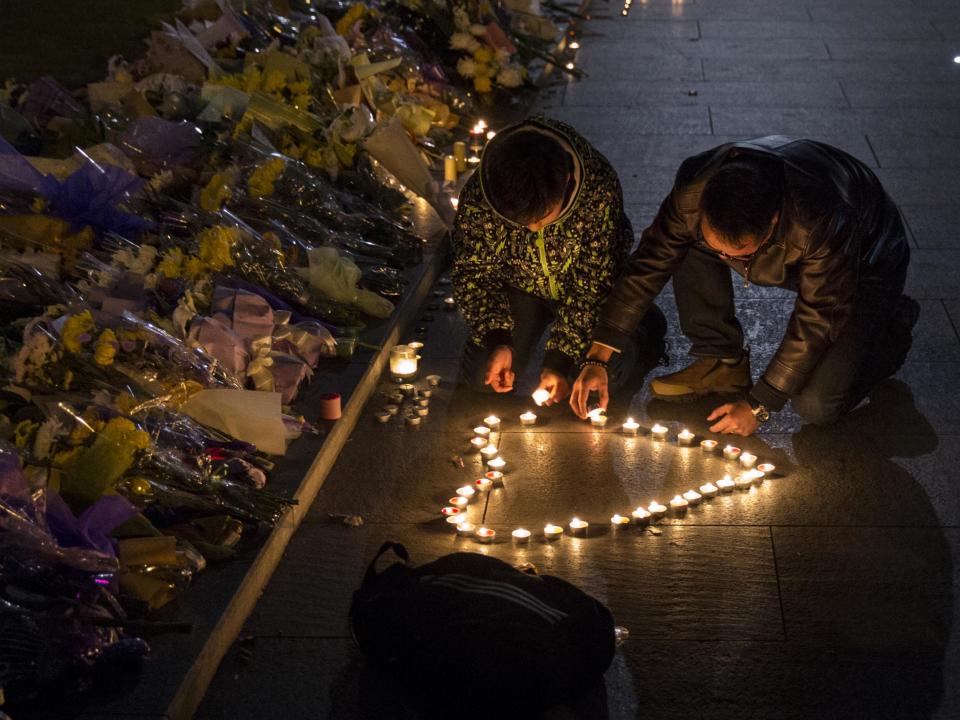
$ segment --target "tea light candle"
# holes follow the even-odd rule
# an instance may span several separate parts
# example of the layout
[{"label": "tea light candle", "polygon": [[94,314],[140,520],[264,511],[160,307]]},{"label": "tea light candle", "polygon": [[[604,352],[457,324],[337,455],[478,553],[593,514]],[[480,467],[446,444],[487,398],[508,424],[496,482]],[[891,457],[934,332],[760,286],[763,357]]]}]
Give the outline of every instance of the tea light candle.
[{"label": "tea light candle", "polygon": [[645,524],[650,521],[651,513],[642,507],[637,507],[632,513],[632,517],[635,523],[640,524]]},{"label": "tea light candle", "polygon": [[406,383],[399,385],[398,390],[405,396],[412,396],[415,390],[415,386],[409,383]]},{"label": "tea light candle", "polygon": [[737,488],[741,490],[745,490],[751,487],[753,482],[751,477],[748,473],[744,473],[739,475],[735,478],[735,484]]},{"label": "tea light candle", "polygon": [[429,413],[429,408],[421,406],[415,409],[415,413],[420,417],[426,417]]},{"label": "tea light candle", "polygon": [[483,447],[480,450],[481,455],[483,456],[485,460],[490,460],[498,455],[499,451],[496,445],[488,444]]},{"label": "tea light candle", "polygon": [[492,486],[502,485],[504,475],[502,471],[497,470],[493,470],[485,473],[484,478],[489,480]]},{"label": "tea light candle", "polygon": [[604,427],[607,423],[607,416],[600,411],[598,412],[594,412],[590,417],[592,426],[597,427]]},{"label": "tea light candle", "polygon": [[689,503],[685,498],[680,495],[676,495],[670,501],[670,506],[674,511],[679,512],[683,512],[687,510]]},{"label": "tea light candle", "polygon": [[452,297],[446,297],[443,301],[445,310],[449,311],[453,311],[456,307],[456,300]]},{"label": "tea light candle", "polygon": [[691,505],[695,505],[700,503],[702,498],[701,494],[696,491],[691,489],[687,491],[683,494],[683,498]]},{"label": "tea light candle", "polygon": [[653,439],[661,441],[665,440],[668,432],[668,428],[656,422],[651,429],[651,435]]},{"label": "tea light candle", "polygon": [[589,523],[576,517],[575,517],[569,522],[569,527],[572,534],[576,536],[581,536],[585,535],[589,526]]},{"label": "tea light candle", "polygon": [[656,518],[661,517],[666,513],[667,507],[663,505],[656,501],[650,503],[647,509],[650,514],[652,518]]},{"label": "tea light candle", "polygon": [[682,446],[688,446],[692,445],[695,435],[694,433],[685,428],[677,435],[678,440],[678,444]]},{"label": "tea light candle", "polygon": [[752,469],[743,474],[750,477],[753,485],[759,486],[764,482],[766,474],[758,469]]},{"label": "tea light candle", "polygon": [[475,437],[471,439],[470,443],[475,450],[480,451],[487,446],[488,442],[486,438],[480,437]]},{"label": "tea light candle", "polygon": [[486,477],[481,477],[475,481],[475,485],[479,493],[489,490],[493,485],[493,481]]},{"label": "tea light candle", "polygon": [[533,400],[538,407],[543,405],[550,397],[550,392],[545,389],[538,389],[533,392],[532,397]]},{"label": "tea light candle", "polygon": [[446,523],[452,525],[458,526],[467,521],[466,514],[457,514],[446,517]]},{"label": "tea light candle", "polygon": [[474,434],[479,437],[485,438],[489,437],[491,432],[490,428],[485,425],[481,425],[473,429]]},{"label": "tea light candle", "polygon": [[757,456],[753,454],[748,451],[744,451],[740,456],[739,460],[742,467],[747,468],[751,468],[755,465],[757,460]]},{"label": "tea light candle", "polygon": [[458,495],[448,499],[449,506],[456,507],[460,508],[461,510],[467,506],[469,502],[469,498]]},{"label": "tea light candle", "polygon": [[389,365],[390,373],[394,380],[398,382],[416,377],[418,366],[418,357],[415,350],[406,345],[398,345],[391,348],[389,358]]},{"label": "tea light candle", "polygon": [[407,347],[408,347],[418,352],[424,348],[424,343],[419,341],[413,341],[407,343]]},{"label": "tea light candle", "polygon": [[718,480],[716,484],[720,492],[730,492],[735,487],[735,483],[733,479],[729,475],[725,475],[722,479]]},{"label": "tea light candle", "polygon": [[488,543],[494,540],[497,532],[491,528],[481,527],[476,530],[476,536],[479,541],[483,543]]},{"label": "tea light candle", "polygon": [[419,415],[415,414],[414,415],[410,415],[406,417],[406,421],[408,425],[415,426],[420,426],[422,418]]},{"label": "tea light candle", "polygon": [[450,506],[446,506],[441,509],[441,514],[445,516],[449,516],[458,515],[462,510],[458,507]]},{"label": "tea light candle", "polygon": [[432,397],[433,393],[432,389],[422,389],[418,391],[418,395],[420,398],[424,398],[428,399]]},{"label": "tea light candle", "polygon": [[699,492],[705,497],[711,498],[716,496],[719,491],[718,487],[712,483],[707,483],[699,487]]},{"label": "tea light candle", "polygon": [[434,375],[428,375],[426,378],[429,386],[434,387],[438,387],[440,384],[442,379],[440,375]]},{"label": "tea light candle", "polygon": [[483,423],[492,431],[499,430],[501,425],[501,421],[499,417],[491,415],[483,419]]},{"label": "tea light candle", "polygon": [[472,523],[464,521],[458,524],[457,527],[457,535],[463,537],[472,536],[476,530],[476,526]]},{"label": "tea light candle", "polygon": [[403,392],[398,390],[395,392],[390,394],[388,398],[392,404],[397,405],[399,410],[399,405],[403,403],[405,396]]},{"label": "tea light candle", "polygon": [[763,463],[757,466],[757,470],[764,473],[767,476],[771,476],[776,469],[775,465],[768,463]]},{"label": "tea light candle", "polygon": [[741,449],[737,447],[730,445],[726,445],[723,450],[723,457],[727,460],[737,460],[741,453]]},{"label": "tea light candle", "polygon": [[386,423],[393,417],[393,413],[384,410],[376,413],[375,417],[378,422],[382,423]]},{"label": "tea light candle", "polygon": [[714,453],[719,443],[715,440],[709,439],[704,439],[700,444],[702,451],[708,453]]},{"label": "tea light candle", "polygon": [[537,418],[536,414],[530,411],[520,414],[519,418],[522,426],[532,426],[536,424]]},{"label": "tea light candle", "polygon": [[471,486],[467,485],[461,487],[456,490],[456,495],[467,499],[468,500],[472,499],[476,495],[476,490]]},{"label": "tea light candle", "polygon": [[427,398],[419,398],[415,401],[418,407],[428,407],[429,405],[429,399]]},{"label": "tea light candle", "polygon": [[506,465],[506,461],[501,457],[497,456],[487,461],[487,467],[491,470],[499,471],[502,472]]},{"label": "tea light candle", "polygon": [[619,514],[614,514],[610,519],[611,525],[615,528],[620,528],[626,526],[630,524],[630,518]]},{"label": "tea light candle", "polygon": [[544,528],[544,534],[547,540],[553,541],[561,537],[564,531],[563,527],[551,523],[547,523]]},{"label": "tea light candle", "polygon": [[395,416],[399,412],[400,406],[396,404],[389,404],[384,406],[383,410],[390,415]]},{"label": "tea light candle", "polygon": [[531,532],[523,528],[519,528],[511,532],[514,543],[520,544],[529,542],[531,536]]},{"label": "tea light candle", "polygon": [[622,430],[625,435],[633,436],[637,435],[639,428],[639,423],[635,422],[632,417],[628,417],[627,421],[623,423]]}]

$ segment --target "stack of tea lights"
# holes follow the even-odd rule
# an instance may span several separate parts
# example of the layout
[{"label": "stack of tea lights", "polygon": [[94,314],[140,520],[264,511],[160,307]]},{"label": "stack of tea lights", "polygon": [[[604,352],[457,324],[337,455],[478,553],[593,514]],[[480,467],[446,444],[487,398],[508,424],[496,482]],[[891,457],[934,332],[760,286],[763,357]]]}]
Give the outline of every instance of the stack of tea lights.
[{"label": "stack of tea lights", "polygon": [[[704,454],[715,456],[719,453],[729,463],[737,462],[737,471],[677,494],[665,505],[656,500],[625,515],[617,513],[608,520],[614,531],[632,526],[642,528],[668,516],[683,517],[691,507],[712,501],[720,495],[759,486],[776,471],[771,463],[758,463],[758,456],[731,445],[721,448],[716,440],[704,439],[698,445]],[[497,542],[497,532],[492,528],[477,526],[468,518],[470,506],[486,499],[487,493],[502,487],[507,464],[500,451],[500,440],[504,419],[489,414],[473,430],[473,436],[469,443],[469,449],[478,454],[487,471],[472,484],[458,488],[440,512],[461,537],[469,537],[483,544]],[[566,526],[550,522],[545,525],[539,536],[544,542],[554,542],[566,534],[582,538],[589,537],[590,522],[574,516]],[[527,544],[538,534],[526,528],[518,527],[512,531],[509,540],[516,544]],[[653,442],[666,443],[670,441],[670,430],[657,422],[648,431]],[[676,436],[677,446],[694,449],[695,434],[684,428]],[[637,436],[641,427],[631,417],[621,427],[623,435]],[[604,428],[607,416],[600,410],[594,410],[588,416],[595,428]],[[531,411],[519,416],[520,426],[527,427],[537,424],[537,416]],[[532,396],[539,407],[550,397],[545,391],[539,391]]]}]

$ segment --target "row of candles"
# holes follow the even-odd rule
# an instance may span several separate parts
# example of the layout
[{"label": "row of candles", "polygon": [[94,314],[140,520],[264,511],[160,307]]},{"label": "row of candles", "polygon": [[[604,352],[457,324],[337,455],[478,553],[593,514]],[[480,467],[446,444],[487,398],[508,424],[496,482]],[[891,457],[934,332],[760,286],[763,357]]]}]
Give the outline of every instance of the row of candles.
[{"label": "row of candles", "polygon": [[[610,524],[615,530],[631,525],[644,526],[665,516],[670,511],[681,516],[689,507],[736,489],[745,490],[763,483],[775,470],[775,465],[768,463],[757,464],[757,456],[729,444],[723,450],[724,460],[738,461],[743,471],[735,478],[728,474],[716,482],[705,483],[696,490],[690,489],[673,497],[667,506],[653,500],[647,507],[638,507],[628,516],[617,513],[610,518]],[[458,536],[473,537],[479,542],[488,543],[496,539],[496,531],[491,528],[477,527],[468,521],[464,512],[469,503],[482,493],[502,484],[507,462],[499,453],[499,449],[491,440],[491,434],[501,429],[502,421],[499,417],[491,415],[483,419],[483,424],[474,428],[474,436],[470,442],[473,448],[482,455],[488,471],[471,486],[464,486],[456,490],[456,494],[441,511],[448,523],[455,526]],[[586,537],[590,523],[575,516],[566,527],[574,537]],[[557,540],[565,533],[564,526],[548,522],[543,529],[543,537],[549,541]],[[533,534],[525,528],[518,528],[510,534],[515,543],[528,543]],[[669,429],[658,423],[649,430],[656,441],[668,440]],[[679,445],[692,446],[695,434],[684,428],[677,436]],[[624,434],[634,436],[638,434],[640,425],[629,418],[622,426]],[[719,444],[716,440],[706,439],[700,442],[702,452],[714,454]],[[528,411],[520,416],[521,426],[536,425],[537,415]],[[534,395],[535,402],[541,406],[550,395],[538,390]],[[595,410],[589,414],[594,425],[597,417],[607,418]]]},{"label": "row of candles", "polygon": [[481,119],[471,128],[469,137],[471,156],[467,156],[467,143],[463,141],[456,141],[453,146],[453,154],[444,156],[444,184],[454,185],[457,181],[460,174],[466,172],[469,165],[474,165],[480,162],[479,156],[483,149],[485,143],[494,138],[497,133],[490,129],[485,121]]}]

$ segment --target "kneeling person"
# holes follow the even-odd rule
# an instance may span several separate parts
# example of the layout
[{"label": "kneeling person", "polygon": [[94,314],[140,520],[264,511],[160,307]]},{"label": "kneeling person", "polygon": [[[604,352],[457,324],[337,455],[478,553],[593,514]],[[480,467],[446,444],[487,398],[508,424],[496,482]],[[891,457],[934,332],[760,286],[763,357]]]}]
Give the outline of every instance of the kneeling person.
[{"label": "kneeling person", "polygon": [[[479,169],[463,188],[453,231],[454,252],[453,289],[457,304],[472,332],[464,358],[463,379],[477,390],[487,384],[496,392],[509,392],[529,361],[545,329],[552,323],[538,385],[549,392],[548,405],[569,395],[569,377],[581,362],[600,308],[625,263],[634,239],[631,224],[624,214],[621,186],[609,162],[572,128],[557,121],[537,117],[500,131],[485,149]],[[637,363],[660,357],[666,326],[661,312],[655,306],[627,335],[620,355],[610,372],[614,387],[626,382]]]},{"label": "kneeling person", "polygon": [[[910,348],[919,305],[902,293],[910,254],[904,227],[898,209],[869,167],[840,150],[818,142],[773,136],[746,142],[727,144],[684,161],[677,174],[675,184],[606,304],[587,356],[601,362],[625,345],[625,339],[668,280],[672,278],[682,330],[692,342],[691,354],[698,359],[684,370],[651,381],[654,396],[665,399],[685,399],[713,393],[740,393],[741,400],[720,406],[711,415],[712,431],[748,435],[789,400],[806,422],[828,424],[855,407],[877,383],[896,372]],[[753,386],[741,328],[734,311],[731,269],[747,284],[788,288],[797,293],[794,309],[779,347],[760,379]],[[596,365],[586,367],[576,383],[571,403],[578,414],[586,413],[585,400],[590,391],[606,392],[607,375]]]}]

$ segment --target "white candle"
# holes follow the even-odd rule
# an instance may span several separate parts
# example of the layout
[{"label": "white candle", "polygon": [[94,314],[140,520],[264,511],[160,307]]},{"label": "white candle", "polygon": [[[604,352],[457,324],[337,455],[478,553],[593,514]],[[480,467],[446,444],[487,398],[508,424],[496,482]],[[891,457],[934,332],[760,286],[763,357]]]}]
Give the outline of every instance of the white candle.
[{"label": "white candle", "polygon": [[713,497],[717,495],[719,491],[718,487],[712,483],[709,482],[699,487],[699,492],[704,496],[709,498]]},{"label": "white candle", "polygon": [[448,501],[449,506],[456,507],[460,508],[461,510],[467,506],[469,502],[469,498],[458,495],[457,496],[449,498]]},{"label": "white candle", "polygon": [[432,389],[422,389],[418,391],[418,395],[422,398],[431,398],[433,393]]},{"label": "white candle", "polygon": [[622,430],[625,435],[633,436],[637,435],[639,428],[639,423],[635,422],[632,417],[628,417],[627,421],[623,423]]},{"label": "white candle", "polygon": [[462,510],[458,507],[450,506],[446,506],[441,509],[441,514],[447,516],[458,515]]},{"label": "white candle", "polygon": [[420,426],[422,418],[416,414],[406,416],[406,421],[408,425],[415,426]]},{"label": "white candle", "polygon": [[460,536],[470,536],[474,534],[476,530],[476,526],[472,523],[468,522],[462,522],[457,525],[457,534]]},{"label": "white candle", "polygon": [[511,534],[514,542],[519,544],[520,543],[528,543],[531,536],[531,532],[523,528],[519,528],[511,532]]},{"label": "white candle", "polygon": [[735,483],[733,479],[729,475],[725,475],[722,479],[718,480],[716,484],[718,488],[721,492],[729,492],[735,487]]},{"label": "white candle", "polygon": [[489,130],[486,134],[486,138],[489,142],[491,140],[495,137],[496,133],[496,132],[492,130]]},{"label": "white candle", "polygon": [[663,516],[667,510],[666,506],[663,505],[656,501],[650,503],[647,509],[650,514],[652,518],[657,518]]},{"label": "white candle", "polygon": [[602,408],[596,408],[589,412],[587,417],[591,420],[591,424],[596,427],[604,427],[607,422],[607,418]]},{"label": "white candle", "polygon": [[488,460],[493,458],[498,455],[499,451],[496,445],[488,444],[481,448],[480,452],[484,459]]},{"label": "white candle", "polygon": [[427,375],[426,379],[430,387],[438,387],[440,384],[442,379],[440,375],[434,375]]},{"label": "white candle", "polygon": [[764,463],[757,466],[757,470],[763,472],[767,476],[771,476],[776,469],[775,465],[768,463]]},{"label": "white candle", "polygon": [[684,446],[688,446],[692,445],[695,435],[694,433],[685,428],[678,434],[678,441],[679,445]]},{"label": "white candle", "polygon": [[404,401],[405,396],[403,392],[398,390],[388,396],[392,404],[397,405],[399,410],[399,405],[401,405]]},{"label": "white candle", "polygon": [[691,489],[687,491],[683,494],[683,498],[691,505],[695,505],[700,503],[702,498],[701,494],[696,491]]},{"label": "white candle", "polygon": [[419,341],[407,342],[407,346],[417,352],[418,352],[424,348],[424,343]]},{"label": "white candle", "polygon": [[610,519],[611,525],[617,528],[623,527],[629,525],[630,521],[629,517],[618,514],[614,514]]},{"label": "white candle", "polygon": [[656,440],[662,441],[666,439],[667,434],[669,430],[668,428],[656,422],[651,429],[651,436]]},{"label": "white candle", "polygon": [[493,458],[492,458],[487,461],[487,467],[491,470],[502,472],[506,465],[506,461],[502,457],[498,456]]},{"label": "white candle", "polygon": [[550,396],[550,392],[545,389],[538,389],[533,392],[532,397],[533,400],[537,406],[541,406],[548,400]]},{"label": "white candle", "polygon": [[490,428],[485,425],[480,426],[476,427],[472,430],[476,436],[485,438],[489,437],[491,431]]},{"label": "white candle", "polygon": [[375,416],[377,421],[381,423],[385,423],[389,421],[393,417],[393,413],[386,411],[378,411]]},{"label": "white candle", "polygon": [[723,450],[723,457],[727,460],[737,460],[741,453],[741,449],[737,447],[730,445],[726,445]]},{"label": "white candle", "polygon": [[751,468],[755,465],[757,460],[757,456],[753,454],[748,451],[744,451],[740,456],[739,460],[742,467],[747,468]]},{"label": "white candle", "polygon": [[752,476],[748,473],[742,473],[735,478],[735,483],[737,488],[743,490],[747,489],[752,486]]},{"label": "white candle", "polygon": [[490,415],[483,419],[483,423],[492,431],[499,430],[501,423],[500,418],[496,416]]},{"label": "white candle", "polygon": [[588,522],[575,517],[569,522],[569,527],[572,534],[576,536],[581,536],[586,534],[589,524]]},{"label": "white candle", "polygon": [[475,485],[479,493],[490,489],[494,481],[486,477],[482,477],[475,481]]},{"label": "white candle", "polygon": [[536,414],[530,411],[524,413],[519,416],[520,421],[522,426],[532,426],[536,424],[537,418]]},{"label": "white candle", "polygon": [[396,404],[389,404],[384,406],[383,411],[387,413],[392,416],[395,416],[399,411],[400,407]]},{"label": "white candle", "polygon": [[415,401],[418,407],[428,407],[429,405],[429,399],[427,398],[419,398]]},{"label": "white candle", "polygon": [[547,523],[544,528],[544,534],[547,540],[555,540],[562,536],[564,530],[562,526],[556,525],[551,523]]},{"label": "white candle", "polygon": [[491,482],[492,486],[502,485],[504,475],[502,471],[497,470],[493,470],[485,473],[484,477]]},{"label": "white candle", "polygon": [[485,448],[488,442],[486,438],[480,437],[473,437],[470,442],[475,451],[480,451]]},{"label": "white candle", "polygon": [[573,42],[569,43],[569,48],[574,50],[579,49],[580,45],[578,41],[571,41]]},{"label": "white candle", "polygon": [[464,523],[467,519],[465,514],[457,514],[446,517],[446,523],[458,526]]},{"label": "white candle", "polygon": [[495,538],[496,534],[495,530],[485,527],[481,527],[476,530],[476,536],[479,541],[483,543],[487,543],[492,542]]},{"label": "white candle", "polygon": [[420,417],[426,417],[429,413],[429,407],[417,407],[415,410],[416,415]]},{"label": "white candle", "polygon": [[680,495],[676,495],[670,501],[670,506],[674,511],[681,512],[686,511],[689,505],[689,502],[685,498]]},{"label": "white candle", "polygon": [[415,390],[415,386],[409,383],[406,383],[399,385],[398,390],[405,396],[412,396]]},{"label": "white candle", "polygon": [[456,300],[452,297],[446,297],[443,301],[445,309],[448,311],[454,310],[456,306]]},{"label": "white candle", "polygon": [[702,450],[707,453],[712,453],[716,450],[718,443],[716,440],[708,439],[704,439],[700,444]]},{"label": "white candle", "polygon": [[767,474],[758,469],[751,469],[744,474],[751,478],[752,484],[759,486],[763,483],[766,475]]},{"label": "white candle", "polygon": [[637,507],[632,513],[632,517],[634,521],[639,524],[645,524],[649,522],[651,515],[652,514],[642,507]]},{"label": "white candle", "polygon": [[476,495],[476,490],[471,486],[467,485],[461,487],[456,490],[456,494],[461,497],[465,498],[468,500],[472,499]]}]

